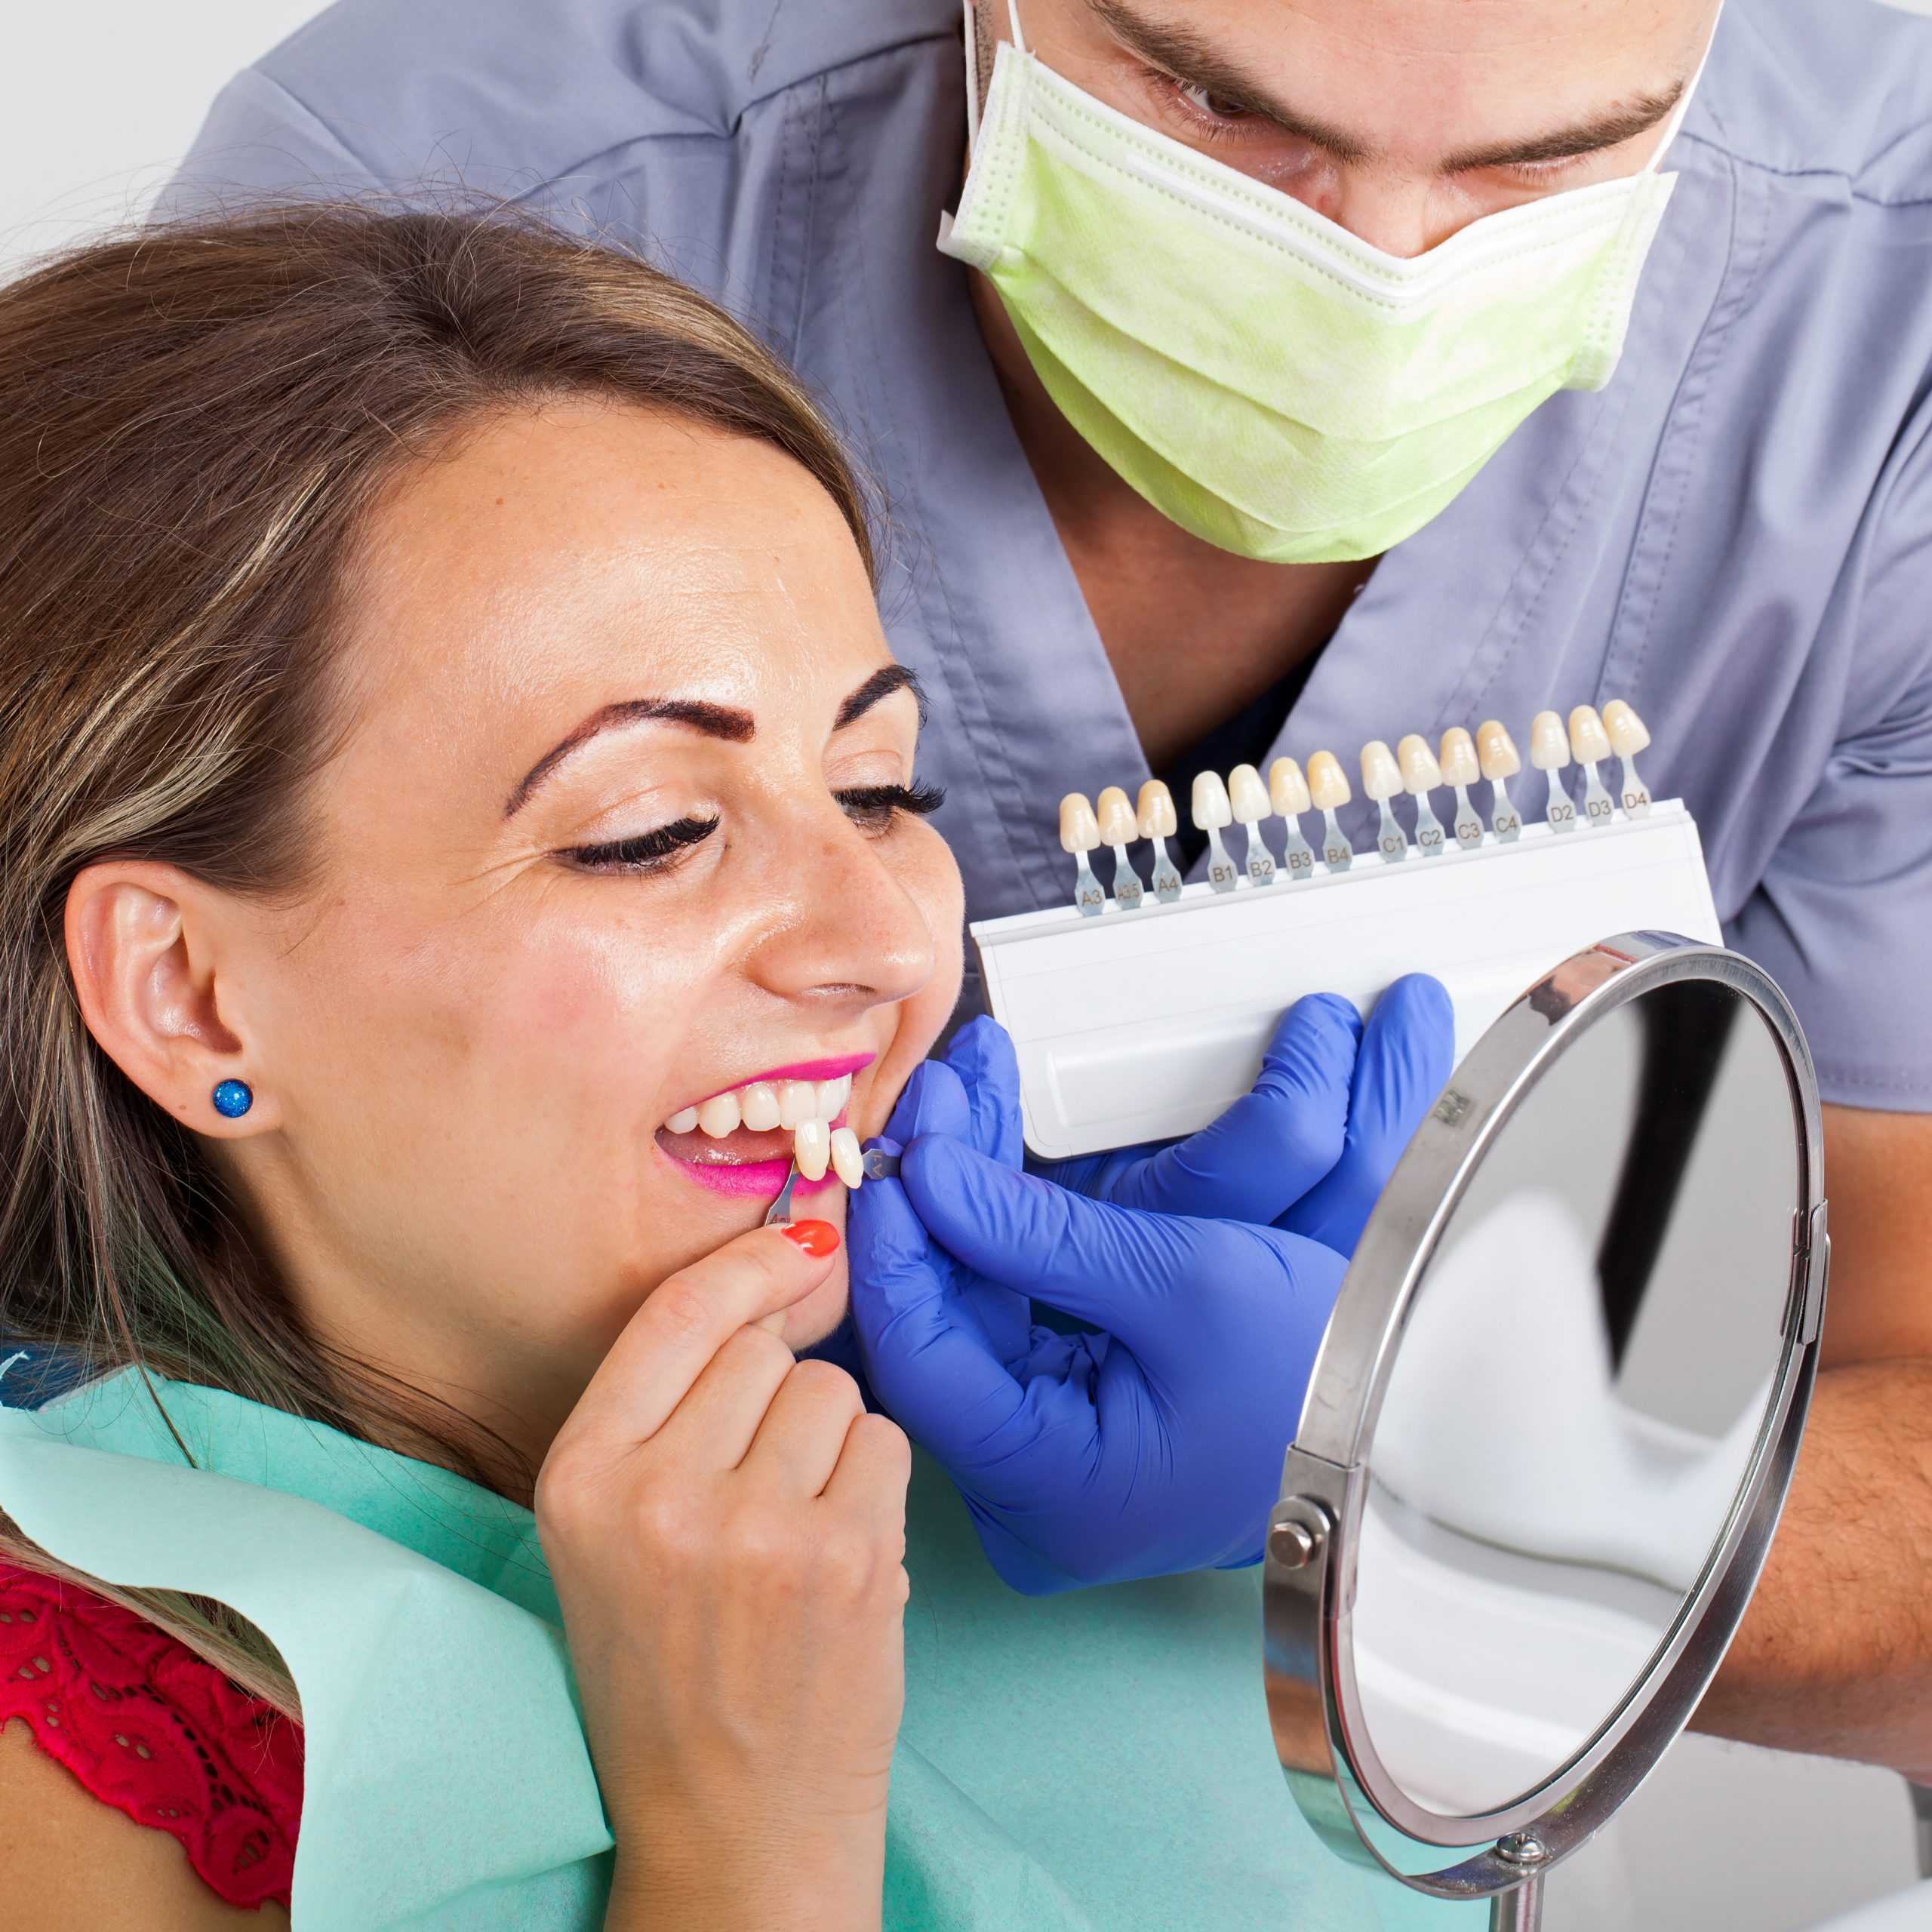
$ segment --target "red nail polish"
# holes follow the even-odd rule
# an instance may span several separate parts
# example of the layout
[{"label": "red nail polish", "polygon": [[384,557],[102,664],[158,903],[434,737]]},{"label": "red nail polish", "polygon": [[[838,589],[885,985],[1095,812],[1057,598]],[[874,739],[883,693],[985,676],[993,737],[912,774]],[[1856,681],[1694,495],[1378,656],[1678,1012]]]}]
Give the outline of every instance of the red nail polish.
[{"label": "red nail polish", "polygon": [[807,1220],[786,1225],[782,1230],[785,1237],[814,1258],[824,1258],[835,1253],[840,1244],[840,1235],[832,1224],[820,1220]]}]

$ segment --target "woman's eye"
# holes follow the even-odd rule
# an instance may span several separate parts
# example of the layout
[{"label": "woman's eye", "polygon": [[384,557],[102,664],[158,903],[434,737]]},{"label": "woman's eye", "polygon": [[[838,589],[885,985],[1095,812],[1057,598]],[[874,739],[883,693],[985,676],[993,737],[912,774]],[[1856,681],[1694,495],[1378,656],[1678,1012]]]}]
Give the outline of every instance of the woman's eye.
[{"label": "woman's eye", "polygon": [[854,787],[836,790],[833,795],[845,813],[861,830],[874,835],[889,830],[900,813],[922,817],[937,811],[946,796],[942,789],[928,783]]},{"label": "woman's eye", "polygon": [[652,874],[669,870],[685,854],[709,838],[718,828],[718,817],[706,819],[686,817],[626,839],[568,848],[559,855],[578,868],[590,871]]}]

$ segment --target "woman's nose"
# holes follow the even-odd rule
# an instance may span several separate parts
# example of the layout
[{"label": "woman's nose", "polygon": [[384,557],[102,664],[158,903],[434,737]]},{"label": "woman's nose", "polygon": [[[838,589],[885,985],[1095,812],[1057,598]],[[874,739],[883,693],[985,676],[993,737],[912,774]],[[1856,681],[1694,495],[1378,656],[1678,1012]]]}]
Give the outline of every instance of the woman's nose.
[{"label": "woman's nose", "polygon": [[924,910],[910,887],[918,868],[891,861],[904,855],[905,842],[898,827],[877,838],[868,836],[828,798],[824,811],[789,818],[786,837],[767,854],[785,889],[775,897],[774,915],[750,962],[754,977],[780,997],[861,1008],[907,999],[924,986],[934,970],[937,949]]}]

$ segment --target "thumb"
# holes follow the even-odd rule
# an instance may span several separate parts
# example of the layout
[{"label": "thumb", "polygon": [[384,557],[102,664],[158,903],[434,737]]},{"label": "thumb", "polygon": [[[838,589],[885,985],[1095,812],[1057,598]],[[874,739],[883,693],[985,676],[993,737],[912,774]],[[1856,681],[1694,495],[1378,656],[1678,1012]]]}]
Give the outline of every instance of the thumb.
[{"label": "thumb", "polygon": [[1117,1204],[1154,1212],[1269,1224],[1321,1181],[1343,1155],[1349,1111],[1349,1085],[1363,1025],[1352,1003],[1333,994],[1302,998],[1278,1022],[1254,1087],[1205,1129],[1131,1168],[1109,1192]]},{"label": "thumb", "polygon": [[1199,1251],[1241,1232],[1226,1223],[1149,1214],[1090,1199],[1040,1177],[1006,1168],[948,1138],[930,1137],[912,1143],[902,1158],[901,1184],[918,1221],[966,1269],[1103,1328],[1137,1351],[1143,1343],[1158,1343],[1172,1329],[1172,1306],[1204,1278]]},{"label": "thumb", "polygon": [[1352,1255],[1364,1226],[1400,1156],[1454,1069],[1454,1010],[1441,983],[1426,974],[1414,974],[1398,980],[1382,995],[1365,1026],[1353,1076],[1346,1140],[1341,1157],[1327,1178],[1275,1223],[1346,1255]]}]

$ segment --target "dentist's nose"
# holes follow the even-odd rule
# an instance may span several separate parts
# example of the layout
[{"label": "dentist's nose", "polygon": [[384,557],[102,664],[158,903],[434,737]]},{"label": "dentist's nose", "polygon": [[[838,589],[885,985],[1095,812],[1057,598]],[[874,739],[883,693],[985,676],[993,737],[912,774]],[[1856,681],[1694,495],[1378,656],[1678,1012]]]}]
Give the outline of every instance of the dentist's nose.
[{"label": "dentist's nose", "polygon": [[1371,169],[1348,169],[1343,171],[1327,214],[1360,239],[1390,255],[1408,260],[1427,251],[1463,224],[1462,220],[1444,220],[1441,210],[1434,206],[1431,183],[1425,178],[1392,178]]},{"label": "dentist's nose", "polygon": [[825,811],[794,822],[780,860],[789,889],[750,964],[753,977],[772,992],[786,998],[861,1008],[908,999],[926,983],[934,968],[937,950],[924,911],[886,851],[895,834],[869,838],[829,800]]}]

